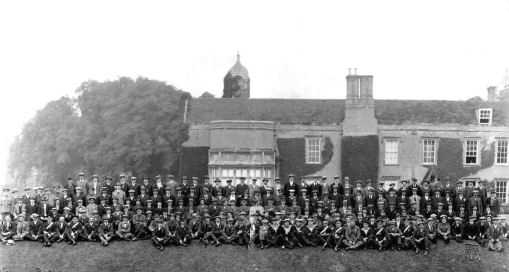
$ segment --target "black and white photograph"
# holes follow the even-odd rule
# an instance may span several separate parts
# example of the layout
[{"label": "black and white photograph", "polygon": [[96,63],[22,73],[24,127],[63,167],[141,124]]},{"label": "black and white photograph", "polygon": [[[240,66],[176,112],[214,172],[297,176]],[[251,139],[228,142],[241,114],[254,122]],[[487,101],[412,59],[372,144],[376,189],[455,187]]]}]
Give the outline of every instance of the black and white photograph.
[{"label": "black and white photograph", "polygon": [[509,271],[509,74],[509,0],[414,0],[339,0],[297,1],[195,0],[105,0],[101,1],[23,0],[0,3],[0,272],[115,271],[239,271],[276,272],[451,271],[474,272]]}]

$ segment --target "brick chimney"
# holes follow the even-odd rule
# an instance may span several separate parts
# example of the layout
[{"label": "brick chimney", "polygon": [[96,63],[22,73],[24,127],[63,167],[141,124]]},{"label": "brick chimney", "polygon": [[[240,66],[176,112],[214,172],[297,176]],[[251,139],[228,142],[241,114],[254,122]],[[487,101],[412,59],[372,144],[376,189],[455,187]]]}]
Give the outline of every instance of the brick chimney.
[{"label": "brick chimney", "polygon": [[489,86],[487,89],[487,101],[495,101],[496,99],[496,87],[494,86]]},{"label": "brick chimney", "polygon": [[347,95],[345,113],[345,118],[343,121],[343,135],[348,136],[377,135],[377,122],[374,111],[373,86],[373,75],[359,75],[355,74],[349,74],[346,76],[347,84]]}]

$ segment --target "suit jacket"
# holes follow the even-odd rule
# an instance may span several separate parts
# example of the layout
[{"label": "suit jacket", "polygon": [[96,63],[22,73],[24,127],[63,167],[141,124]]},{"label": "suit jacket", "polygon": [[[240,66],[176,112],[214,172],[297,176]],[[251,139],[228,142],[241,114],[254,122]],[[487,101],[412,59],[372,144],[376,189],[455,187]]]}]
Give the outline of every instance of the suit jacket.
[{"label": "suit jacket", "polygon": [[95,183],[92,181],[88,181],[86,185],[86,192],[88,193],[91,187],[92,188],[94,189],[93,193],[95,194],[99,194],[101,190],[102,184],[102,183],[98,181]]},{"label": "suit jacket", "polygon": [[414,238],[417,239],[426,238],[428,235],[428,231],[427,226],[422,229],[422,230],[418,228],[415,229],[414,234]]},{"label": "suit jacket", "polygon": [[42,234],[43,228],[43,224],[41,220],[36,220],[38,221],[31,221],[29,224],[29,233],[33,235],[37,235]]},{"label": "suit jacket", "polygon": [[73,183],[69,184],[68,182],[65,186],[64,184],[64,188],[68,190],[68,194],[72,196],[73,195],[77,192],[75,191],[76,185]]},{"label": "suit jacket", "polygon": [[52,208],[49,204],[43,205],[45,204],[42,204],[38,206],[38,210],[37,212],[42,218],[49,217],[47,216],[51,215],[51,208]]},{"label": "suit jacket", "polygon": [[293,184],[289,184],[291,183],[289,182],[285,184],[283,188],[283,193],[287,198],[289,197],[289,193],[290,189],[293,189],[294,191],[294,195],[299,195],[298,184],[294,182]]}]

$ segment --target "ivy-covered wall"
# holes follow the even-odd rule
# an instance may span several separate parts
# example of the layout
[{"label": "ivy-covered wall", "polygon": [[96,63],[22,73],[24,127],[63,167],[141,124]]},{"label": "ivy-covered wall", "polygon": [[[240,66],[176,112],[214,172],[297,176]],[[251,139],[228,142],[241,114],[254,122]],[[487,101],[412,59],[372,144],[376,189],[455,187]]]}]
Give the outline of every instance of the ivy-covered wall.
[{"label": "ivy-covered wall", "polygon": [[371,135],[369,136],[346,136],[342,138],[341,169],[342,169],[343,177],[348,176],[352,186],[356,180],[361,180],[365,181],[366,179],[377,180],[378,174],[379,142],[377,135]]},{"label": "ivy-covered wall", "polygon": [[[203,176],[208,174],[208,155],[209,147],[183,147],[182,154],[181,165],[179,166],[179,160],[177,159],[172,166],[172,174],[176,175],[178,180],[180,180],[181,176],[188,176],[189,179],[194,176],[198,177],[201,183]],[[180,177],[179,174],[179,167],[180,169]]]},{"label": "ivy-covered wall", "polygon": [[279,152],[279,157],[277,163],[279,167],[279,174],[282,183],[287,182],[287,178],[289,174],[294,174],[298,178],[312,174],[322,169],[330,162],[334,152],[334,147],[330,138],[331,137],[324,137],[324,146],[321,154],[322,164],[306,164],[305,151],[305,138],[281,138],[277,139],[277,143]]},{"label": "ivy-covered wall", "polygon": [[481,153],[480,157],[481,161],[480,165],[470,166],[465,166],[463,163],[463,141],[459,138],[440,138],[437,154],[437,165],[433,166],[424,166],[428,168],[428,172],[425,176],[425,178],[430,177],[433,169],[438,177],[442,180],[447,176],[449,176],[451,181],[455,181],[461,178],[474,174],[483,169],[493,166],[494,162],[494,143],[490,144],[489,148],[483,148],[483,144],[480,144]]}]

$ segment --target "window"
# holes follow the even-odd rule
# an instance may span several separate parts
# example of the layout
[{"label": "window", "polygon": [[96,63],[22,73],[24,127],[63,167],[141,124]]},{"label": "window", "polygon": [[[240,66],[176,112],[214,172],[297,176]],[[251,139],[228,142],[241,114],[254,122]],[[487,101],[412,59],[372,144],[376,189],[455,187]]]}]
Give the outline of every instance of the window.
[{"label": "window", "polygon": [[221,177],[224,183],[225,182],[227,181],[225,180],[232,179],[233,181],[234,177],[234,169],[229,169],[225,168],[227,169],[221,169]]},{"label": "window", "polygon": [[423,164],[431,165],[432,164],[436,164],[436,141],[434,140],[424,140],[423,143]]},{"label": "window", "polygon": [[215,163],[218,159],[218,153],[210,153],[209,155],[209,159],[210,163]]},{"label": "window", "polygon": [[264,171],[264,178],[273,178],[273,169],[269,168],[265,168]]},{"label": "window", "polygon": [[219,169],[217,168],[210,168],[210,170],[209,174],[210,178],[214,180],[214,179],[219,178]]},{"label": "window", "polygon": [[262,154],[260,153],[253,153],[251,158],[251,162],[258,163],[260,163],[262,160]]},{"label": "window", "polygon": [[314,138],[306,138],[306,163],[311,164],[320,164],[321,162],[321,138],[317,137],[312,137]]},{"label": "window", "polygon": [[478,141],[476,140],[468,140],[466,141],[465,158],[465,164],[479,164],[478,155],[479,154],[478,149]]},{"label": "window", "polygon": [[235,161],[235,153],[223,153],[221,154],[222,156],[223,161]]},{"label": "window", "polygon": [[263,156],[264,163],[274,163],[274,157],[272,153],[264,153]]},{"label": "window", "polygon": [[496,181],[495,184],[496,197],[500,200],[501,203],[507,203],[507,181]]},{"label": "window", "polygon": [[237,153],[237,157],[236,161],[242,163],[249,163],[250,161],[250,154],[248,153]]},{"label": "window", "polygon": [[492,109],[490,108],[486,108],[484,109],[479,109],[479,124],[491,124],[492,122]]},{"label": "window", "polygon": [[498,141],[497,139],[496,156],[496,164],[508,164],[508,142],[509,140],[505,139],[499,139]]},{"label": "window", "polygon": [[399,139],[386,139],[384,140],[385,152],[385,164],[390,165],[394,165],[398,164],[398,147]]}]

